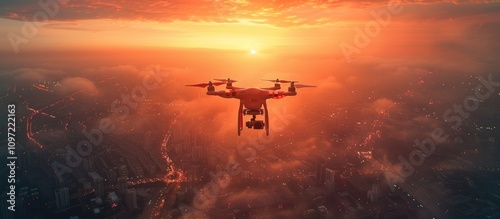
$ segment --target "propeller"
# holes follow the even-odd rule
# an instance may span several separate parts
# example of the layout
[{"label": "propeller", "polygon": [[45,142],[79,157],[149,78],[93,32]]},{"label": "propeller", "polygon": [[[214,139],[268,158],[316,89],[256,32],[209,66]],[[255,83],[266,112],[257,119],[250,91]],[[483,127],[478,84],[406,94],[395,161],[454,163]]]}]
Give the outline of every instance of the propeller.
[{"label": "propeller", "polygon": [[294,87],[297,88],[303,88],[312,87],[316,87],[318,86],[309,85],[299,84],[295,84]]},{"label": "propeller", "polygon": [[268,81],[276,83],[286,83],[299,82],[297,81],[282,80],[278,79],[274,80],[262,79],[264,81]]},{"label": "propeller", "polygon": [[213,80],[219,81],[225,83],[231,83],[238,82],[236,80],[232,80],[229,78],[227,79],[215,79]]},{"label": "propeller", "polygon": [[260,88],[260,89],[265,90],[269,90],[276,91],[274,90],[279,90],[282,88],[273,87],[271,88]]},{"label": "propeller", "polygon": [[191,86],[200,87],[204,88],[211,85],[215,86],[219,86],[225,84],[225,82],[213,82],[209,81],[208,83],[203,83],[188,85],[184,85],[187,86]]}]

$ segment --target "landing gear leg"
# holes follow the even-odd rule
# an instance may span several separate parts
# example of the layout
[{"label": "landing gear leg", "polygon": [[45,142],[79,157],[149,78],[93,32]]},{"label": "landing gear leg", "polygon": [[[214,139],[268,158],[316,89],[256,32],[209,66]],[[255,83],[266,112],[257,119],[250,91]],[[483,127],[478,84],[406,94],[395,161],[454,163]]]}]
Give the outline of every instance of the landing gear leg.
[{"label": "landing gear leg", "polygon": [[267,103],[265,100],[264,104],[265,118],[265,123],[266,135],[269,136],[269,123],[268,112]]},{"label": "landing gear leg", "polygon": [[240,101],[240,104],[238,114],[238,135],[239,137],[243,128],[243,117],[242,119],[243,115],[242,111],[243,109],[243,105]]}]

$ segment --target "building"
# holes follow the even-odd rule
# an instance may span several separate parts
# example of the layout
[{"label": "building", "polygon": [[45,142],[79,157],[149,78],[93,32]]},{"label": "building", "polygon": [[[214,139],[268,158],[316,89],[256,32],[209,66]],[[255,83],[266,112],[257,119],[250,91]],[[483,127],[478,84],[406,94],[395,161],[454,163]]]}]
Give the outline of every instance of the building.
[{"label": "building", "polygon": [[107,173],[107,178],[109,181],[110,182],[116,182],[116,181],[118,177],[118,175],[117,168],[112,168],[108,170]]},{"label": "building", "polygon": [[110,202],[114,204],[114,203],[118,203],[119,199],[115,192],[111,192],[109,193],[108,194],[108,199]]},{"label": "building", "polygon": [[325,171],[325,182],[324,186],[328,193],[330,193],[334,192],[335,184],[335,178],[334,171],[332,169],[326,168]]},{"label": "building", "polygon": [[100,176],[95,172],[89,172],[88,175],[92,178],[93,186],[95,191],[95,195],[98,197],[102,197],[104,194],[105,190],[104,185],[104,181],[102,177]]},{"label": "building", "polygon": [[56,205],[58,209],[67,207],[70,203],[69,191],[68,187],[62,187],[64,188],[59,188],[59,189],[55,191]]},{"label": "building", "polygon": [[126,205],[129,210],[133,210],[137,208],[138,208],[137,201],[137,193],[135,189],[127,189],[126,194]]},{"label": "building", "polygon": [[120,165],[118,168],[119,176],[122,177],[128,177],[128,171],[125,165]]},{"label": "building", "polygon": [[316,162],[316,180],[318,181],[319,185],[324,185],[325,181],[326,169],[325,165],[325,161],[323,159],[319,158],[318,158]]},{"label": "building", "polygon": [[380,190],[378,185],[374,184],[372,184],[372,189],[367,192],[367,197],[371,202],[375,202],[376,201],[380,198],[381,194]]},{"label": "building", "polygon": [[126,177],[121,177],[119,178],[118,179],[118,188],[119,194],[126,194],[128,188],[128,184],[127,179]]},{"label": "building", "polygon": [[96,196],[99,196],[100,197],[104,195],[104,182],[102,177],[94,181],[94,187]]}]

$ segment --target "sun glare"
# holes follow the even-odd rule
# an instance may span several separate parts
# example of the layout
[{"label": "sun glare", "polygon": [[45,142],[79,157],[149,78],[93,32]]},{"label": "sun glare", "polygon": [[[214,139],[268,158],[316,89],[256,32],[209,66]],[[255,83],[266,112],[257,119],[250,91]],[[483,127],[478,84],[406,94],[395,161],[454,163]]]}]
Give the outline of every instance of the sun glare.
[{"label": "sun glare", "polygon": [[250,52],[252,55],[255,54],[256,54],[256,50],[255,49],[251,49]]}]

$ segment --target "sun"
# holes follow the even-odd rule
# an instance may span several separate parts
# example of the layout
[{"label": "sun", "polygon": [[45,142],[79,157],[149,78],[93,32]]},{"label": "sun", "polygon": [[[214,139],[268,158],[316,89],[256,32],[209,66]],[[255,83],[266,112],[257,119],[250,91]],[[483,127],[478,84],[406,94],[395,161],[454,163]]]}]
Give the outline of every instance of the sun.
[{"label": "sun", "polygon": [[252,55],[256,54],[257,53],[255,49],[251,49],[250,52]]}]

